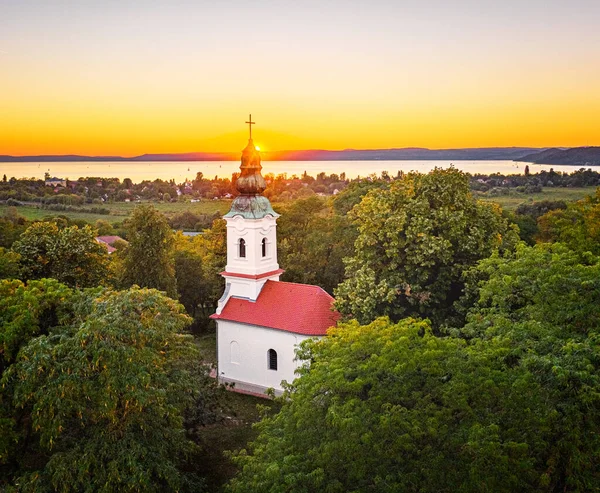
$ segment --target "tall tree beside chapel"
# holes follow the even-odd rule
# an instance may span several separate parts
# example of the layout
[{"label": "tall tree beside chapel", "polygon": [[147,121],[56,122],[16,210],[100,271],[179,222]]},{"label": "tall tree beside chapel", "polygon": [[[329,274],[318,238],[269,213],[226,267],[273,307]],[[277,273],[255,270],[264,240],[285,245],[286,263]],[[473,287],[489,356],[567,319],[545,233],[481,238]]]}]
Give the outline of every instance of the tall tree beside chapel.
[{"label": "tall tree beside chapel", "polygon": [[286,271],[283,277],[283,281],[318,285],[331,294],[344,277],[344,269],[343,258],[353,254],[353,247],[357,229],[350,222],[346,214],[337,214],[328,202],[316,196],[310,196],[293,202],[278,209],[282,216],[278,219],[279,257],[281,265],[285,266]]},{"label": "tall tree beside chapel", "polygon": [[467,175],[456,169],[436,169],[428,174],[410,173],[391,183],[389,189],[373,189],[349,213],[358,227],[358,237],[355,243],[355,255],[346,261],[346,280],[336,289],[337,307],[343,314],[356,318],[362,323],[367,323],[382,315],[387,315],[395,321],[407,316],[429,317],[436,326],[450,322],[457,314],[453,305],[460,297],[464,288],[463,272],[497,249],[512,248],[518,240],[517,230],[502,217],[500,208],[496,205],[477,202],[471,194]]},{"label": "tall tree beside chapel", "polygon": [[123,264],[122,285],[129,286],[136,284],[141,287],[155,288],[166,292],[171,297],[176,296],[176,284],[174,264],[171,254],[173,246],[173,233],[164,215],[152,206],[137,206],[127,224],[127,238],[129,243],[124,253]]}]

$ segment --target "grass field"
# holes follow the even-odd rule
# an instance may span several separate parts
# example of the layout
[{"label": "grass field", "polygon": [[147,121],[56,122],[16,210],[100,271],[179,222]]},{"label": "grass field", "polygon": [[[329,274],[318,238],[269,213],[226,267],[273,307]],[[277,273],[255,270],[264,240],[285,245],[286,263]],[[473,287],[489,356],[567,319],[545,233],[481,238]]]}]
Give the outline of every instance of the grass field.
[{"label": "grass field", "polygon": [[[185,211],[189,211],[196,214],[213,214],[217,212],[224,214],[228,211],[231,205],[231,200],[203,200],[197,203],[185,202],[149,202],[158,210],[168,215]],[[107,208],[111,211],[111,215],[124,216],[129,216],[135,207],[140,204],[129,202],[131,203],[118,202],[120,203],[103,204],[102,207]]]},{"label": "grass field", "polygon": [[510,210],[515,210],[521,203],[528,203],[546,200],[563,200],[567,202],[577,201],[589,195],[594,195],[597,187],[579,187],[577,188],[544,188],[542,192],[538,193],[530,194],[521,193],[511,190],[510,195],[506,195],[493,197],[479,196],[482,201],[498,203],[503,209]]},{"label": "grass field", "polygon": [[[30,220],[38,220],[48,217],[63,215],[73,219],[82,219],[92,224],[99,219],[106,220],[112,223],[121,222],[132,213],[134,208],[140,204],[132,203],[108,203],[108,204],[84,206],[81,208],[101,207],[110,210],[110,214],[106,215],[87,212],[59,211],[40,209],[34,206],[27,205],[17,207],[19,214]],[[204,200],[197,203],[185,203],[175,202],[173,203],[147,202],[160,211],[167,215],[175,214],[180,212],[189,211],[196,214],[213,214],[218,212],[222,215],[228,211],[231,205],[231,200]],[[4,215],[8,206],[0,205],[0,215]]]},{"label": "grass field", "polygon": [[[109,215],[105,215],[81,212],[59,211],[55,211],[35,208],[35,206],[20,206],[16,208],[20,215],[25,217],[30,220],[40,220],[46,217],[54,217],[59,215],[63,215],[73,219],[81,219],[87,221],[85,222],[93,223],[99,219],[107,220],[112,223],[122,221],[125,217],[118,217]],[[4,215],[8,207],[4,205],[0,205],[0,215]]]},{"label": "grass field", "polygon": [[[513,210],[523,203],[545,200],[563,200],[567,202],[579,200],[595,193],[596,187],[581,187],[577,188],[544,188],[542,192],[531,194],[519,193],[512,189],[509,195],[491,197],[477,195],[482,201],[498,203],[504,209]],[[99,219],[106,220],[112,223],[120,222],[130,215],[138,203],[122,203],[110,203],[99,205],[81,206],[85,208],[100,207],[110,210],[110,215],[97,214],[89,212],[56,211],[41,209],[28,205],[18,207],[18,213],[30,220],[36,220],[59,215],[64,215],[73,219],[82,219],[92,224]],[[223,215],[228,211],[231,205],[231,200],[203,200],[197,203],[183,202],[164,203],[160,202],[147,202],[168,216],[185,211],[189,211],[196,214],[213,214],[217,212]],[[0,205],[0,215],[4,214],[8,206]]]}]

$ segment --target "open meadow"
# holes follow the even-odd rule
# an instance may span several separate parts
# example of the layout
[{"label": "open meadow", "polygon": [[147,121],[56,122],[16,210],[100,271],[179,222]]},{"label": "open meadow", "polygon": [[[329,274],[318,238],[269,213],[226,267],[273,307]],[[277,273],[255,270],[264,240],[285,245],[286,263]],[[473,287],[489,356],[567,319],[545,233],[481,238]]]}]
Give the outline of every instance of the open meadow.
[{"label": "open meadow", "polygon": [[[112,223],[120,222],[129,217],[137,205],[144,204],[150,204],[161,212],[168,216],[187,211],[197,214],[213,214],[217,212],[224,214],[228,211],[231,203],[231,200],[204,200],[195,203],[187,202],[151,202],[131,203],[119,202],[102,204],[101,206],[95,205],[84,206],[78,207],[79,211],[58,211],[39,208],[34,205],[24,205],[18,207],[18,213],[30,220],[40,220],[46,217],[51,217],[63,215],[72,219],[85,220],[91,224],[100,219],[108,221]],[[110,214],[99,214],[90,211],[99,207],[110,210]],[[0,205],[0,215],[4,214],[8,206],[4,205]],[[84,212],[88,208],[90,212]]]},{"label": "open meadow", "polygon": [[[81,206],[79,211],[57,211],[39,208],[34,205],[24,205],[18,207],[18,213],[30,220],[40,220],[46,217],[51,217],[59,215],[63,215],[73,219],[77,219],[92,223],[100,219],[115,223],[120,222],[131,215],[134,209],[140,203],[128,202],[103,203],[100,207],[110,210],[110,214],[100,214],[92,212],[93,207],[98,209],[98,205]],[[474,192],[476,197],[486,202],[498,203],[504,209],[513,211],[521,204],[546,200],[572,202],[594,194],[597,187],[574,187],[570,188],[556,187],[545,187],[541,193],[522,193],[510,188],[509,194],[492,197]],[[198,202],[159,202],[145,201],[141,203],[152,205],[161,212],[168,216],[187,211],[196,214],[214,214],[218,212],[223,216],[229,209],[232,200],[202,200]],[[0,215],[4,214],[8,206],[0,204]],[[275,210],[278,204],[274,203]],[[84,210],[89,208],[90,212]]]},{"label": "open meadow", "polygon": [[486,202],[491,202],[498,203],[504,209],[512,211],[516,209],[520,204],[526,203],[537,202],[545,200],[554,201],[562,200],[566,202],[573,202],[595,194],[596,187],[576,187],[570,188],[548,187],[544,187],[541,193],[521,193],[511,189],[509,195],[496,196],[492,197],[475,193],[476,197]]}]

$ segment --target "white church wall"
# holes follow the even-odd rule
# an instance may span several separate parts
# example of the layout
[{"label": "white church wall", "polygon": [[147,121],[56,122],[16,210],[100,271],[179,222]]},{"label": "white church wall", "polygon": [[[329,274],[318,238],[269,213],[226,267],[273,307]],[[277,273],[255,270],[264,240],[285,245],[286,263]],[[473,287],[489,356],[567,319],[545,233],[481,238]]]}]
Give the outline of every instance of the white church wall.
[{"label": "white church wall", "polygon": [[[295,370],[303,363],[295,360],[295,346],[311,337],[283,331],[223,320],[218,320],[218,349],[218,370],[219,380],[223,382],[235,382],[237,388],[250,391],[261,392],[271,387],[280,393],[282,391],[281,380],[291,382],[296,378]],[[268,369],[268,349],[274,349],[277,353],[277,360],[278,366],[276,371]]]}]

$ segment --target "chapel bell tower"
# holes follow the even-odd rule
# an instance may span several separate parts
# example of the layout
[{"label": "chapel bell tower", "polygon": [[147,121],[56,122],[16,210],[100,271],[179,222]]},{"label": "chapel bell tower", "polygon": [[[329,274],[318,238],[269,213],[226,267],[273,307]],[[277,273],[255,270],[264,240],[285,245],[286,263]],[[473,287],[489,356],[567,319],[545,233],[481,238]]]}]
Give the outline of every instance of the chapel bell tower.
[{"label": "chapel bell tower", "polygon": [[277,281],[283,272],[277,261],[276,220],[279,215],[272,208],[268,199],[260,194],[266,189],[266,183],[261,174],[261,157],[253,142],[251,129],[252,121],[250,114],[249,122],[250,134],[248,143],[242,152],[240,174],[235,185],[240,194],[234,199],[230,211],[223,216],[227,223],[227,263],[225,271],[221,273],[226,283],[225,292],[219,301],[216,313],[220,314],[228,299],[232,296],[252,300],[256,300],[265,282],[270,279]]}]

